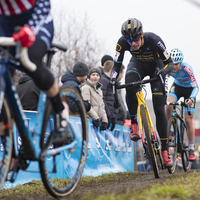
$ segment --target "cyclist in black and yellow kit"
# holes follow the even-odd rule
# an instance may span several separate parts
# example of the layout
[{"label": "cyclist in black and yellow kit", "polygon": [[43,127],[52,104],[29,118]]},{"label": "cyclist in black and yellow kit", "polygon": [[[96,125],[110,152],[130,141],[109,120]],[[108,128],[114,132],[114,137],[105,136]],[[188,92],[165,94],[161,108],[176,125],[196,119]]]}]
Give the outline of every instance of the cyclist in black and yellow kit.
[{"label": "cyclist in black and yellow kit", "polygon": [[[157,35],[151,32],[147,32],[143,33],[143,29],[142,24],[138,19],[134,18],[130,18],[124,22],[121,29],[122,37],[119,38],[116,48],[116,53],[114,59],[114,65],[113,70],[110,78],[114,81],[118,76],[124,56],[125,51],[129,51],[132,56],[128,65],[125,77],[125,83],[128,83],[136,81],[141,80],[146,76],[155,77],[161,74],[164,79],[173,68],[173,63],[162,39]],[[155,115],[156,115],[156,127],[161,139],[162,145],[162,153],[165,167],[170,168],[173,164],[168,154],[167,139],[167,119],[164,108],[166,100],[166,95],[163,95],[161,86],[160,81],[156,81],[151,83],[152,96]],[[130,115],[131,119],[131,132],[130,134],[131,140],[136,141],[140,139],[138,128],[137,119],[137,108],[138,104],[136,96],[136,88],[132,87],[126,89],[126,101]],[[156,68],[160,68],[158,72],[156,72]]]}]

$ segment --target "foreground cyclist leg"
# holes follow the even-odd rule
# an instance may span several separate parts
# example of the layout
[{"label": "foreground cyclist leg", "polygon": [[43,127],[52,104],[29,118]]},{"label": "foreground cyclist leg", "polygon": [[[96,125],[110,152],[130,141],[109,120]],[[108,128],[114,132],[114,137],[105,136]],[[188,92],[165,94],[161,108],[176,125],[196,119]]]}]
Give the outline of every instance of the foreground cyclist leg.
[{"label": "foreground cyclist leg", "polygon": [[[138,103],[136,95],[136,88],[134,87],[130,88],[126,88],[126,101],[127,105],[130,115],[131,120],[130,135],[131,140],[137,142],[140,138],[141,140],[140,134],[139,136],[139,131],[137,117],[137,113]],[[130,83],[128,82],[136,81],[140,80],[140,76],[139,75],[128,68],[125,78],[125,83]],[[140,74],[142,74],[141,72]]]},{"label": "foreground cyclist leg", "polygon": [[[36,65],[36,69],[33,71],[28,70],[23,66],[20,68],[29,75],[40,89],[45,92],[50,99],[51,100],[54,112],[55,126],[55,132],[54,137],[55,143],[62,141],[66,135],[67,129],[68,111],[64,109],[58,92],[59,90],[54,78],[52,74],[42,63],[42,59],[50,47],[51,42],[53,38],[54,32],[53,21],[52,17],[50,13],[50,0],[41,0],[35,1],[33,0],[29,8],[23,5],[26,9],[22,11],[22,9],[16,8],[11,15],[8,10],[7,15],[0,14],[0,25],[1,23],[0,32],[0,36],[6,36],[8,37],[13,36],[14,41],[20,41],[22,46],[29,48],[28,53],[31,61]],[[21,30],[17,33],[13,34],[15,26],[22,26]],[[12,5],[16,5],[15,1],[13,1]],[[14,55],[14,51],[10,50]]]}]

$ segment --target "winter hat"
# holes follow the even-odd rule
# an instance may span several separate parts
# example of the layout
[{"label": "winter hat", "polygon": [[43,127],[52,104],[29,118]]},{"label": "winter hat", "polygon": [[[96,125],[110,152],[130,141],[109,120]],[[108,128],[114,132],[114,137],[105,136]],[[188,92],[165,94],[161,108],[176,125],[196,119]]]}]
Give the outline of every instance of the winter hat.
[{"label": "winter hat", "polygon": [[101,79],[101,72],[99,68],[93,68],[91,69],[90,70],[88,76],[89,79],[91,75],[93,73],[98,73]]},{"label": "winter hat", "polygon": [[78,61],[78,63],[77,61],[73,67],[73,74],[76,76],[80,76],[81,77],[87,75],[89,71],[89,67],[84,63],[80,61]]},{"label": "winter hat", "polygon": [[101,60],[101,65],[104,66],[104,63],[109,60],[113,61],[113,58],[109,55],[104,55]]}]

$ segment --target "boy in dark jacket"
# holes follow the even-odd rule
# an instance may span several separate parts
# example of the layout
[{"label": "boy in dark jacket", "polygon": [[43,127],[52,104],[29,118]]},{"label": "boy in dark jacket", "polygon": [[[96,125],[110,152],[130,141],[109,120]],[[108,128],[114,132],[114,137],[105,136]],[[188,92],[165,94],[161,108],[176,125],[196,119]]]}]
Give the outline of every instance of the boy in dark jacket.
[{"label": "boy in dark jacket", "polygon": [[[80,61],[77,61],[73,67],[73,72],[72,72],[69,70],[62,76],[61,81],[63,84],[64,85],[68,85],[74,87],[80,94],[82,98],[80,87],[82,82],[83,83],[84,83],[87,77],[87,75],[89,72],[89,67],[84,63]],[[67,102],[69,107],[72,112],[78,112],[78,107],[77,107],[75,102],[73,101],[68,100]],[[90,110],[91,106],[89,102],[87,101],[83,101],[87,112]]]},{"label": "boy in dark jacket", "polygon": [[113,86],[110,81],[110,76],[114,63],[113,61],[109,60],[104,63],[104,69],[103,67],[104,72],[101,77],[100,83],[103,85],[102,88],[103,94],[103,98],[105,106],[106,114],[107,112],[108,124],[108,129],[110,125],[111,124],[112,124],[111,129],[111,131],[114,130],[116,122],[115,117],[114,108],[114,104],[115,100],[113,92]]}]

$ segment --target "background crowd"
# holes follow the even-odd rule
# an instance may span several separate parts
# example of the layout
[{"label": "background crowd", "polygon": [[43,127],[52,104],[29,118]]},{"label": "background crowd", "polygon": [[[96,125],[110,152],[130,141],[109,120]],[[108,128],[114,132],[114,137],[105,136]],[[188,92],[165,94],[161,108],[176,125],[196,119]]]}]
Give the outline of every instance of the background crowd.
[{"label": "background crowd", "polygon": [[[116,124],[124,125],[127,118],[127,111],[122,95],[121,90],[117,90],[115,94],[113,94],[113,86],[110,78],[111,74],[114,64],[113,58],[109,55],[104,55],[101,60],[101,66],[94,68],[90,69],[84,62],[79,61],[74,64],[73,71],[69,70],[61,77],[61,81],[63,85],[69,85],[75,88],[79,93],[83,99],[87,114],[88,118],[92,119],[94,127],[98,128],[102,131],[110,128],[111,131],[114,130]],[[20,78],[16,87],[23,109],[26,110],[36,111],[39,98],[40,91],[29,76],[24,73],[21,78]],[[70,110],[70,114],[75,115],[77,111],[77,107],[73,101],[68,101],[68,105]],[[117,80],[117,84],[119,84],[123,76],[125,67],[122,65],[119,76]]]}]

